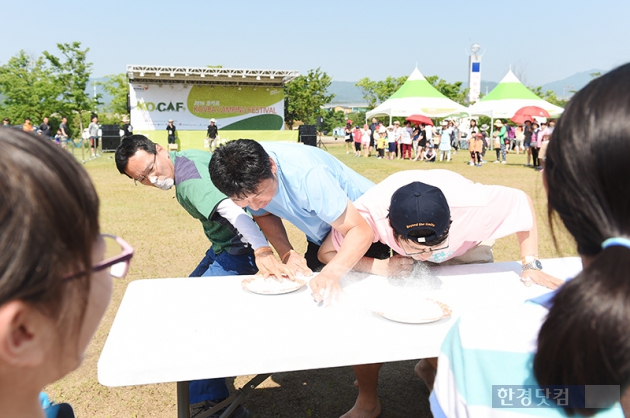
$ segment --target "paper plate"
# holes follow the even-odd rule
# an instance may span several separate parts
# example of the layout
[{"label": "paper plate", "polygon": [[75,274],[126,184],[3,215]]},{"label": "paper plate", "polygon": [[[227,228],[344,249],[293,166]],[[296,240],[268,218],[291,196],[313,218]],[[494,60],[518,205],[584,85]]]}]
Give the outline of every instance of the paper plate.
[{"label": "paper plate", "polygon": [[292,280],[285,278],[280,282],[273,278],[268,278],[266,279],[261,276],[253,276],[242,280],[241,284],[244,289],[254,293],[266,295],[275,295],[289,293],[296,291],[306,284],[305,280],[298,279]]},{"label": "paper plate", "polygon": [[431,299],[421,298],[408,303],[391,303],[381,310],[374,312],[388,319],[397,322],[413,324],[418,324],[434,322],[450,316],[452,312],[451,308],[447,305],[438,301]]}]

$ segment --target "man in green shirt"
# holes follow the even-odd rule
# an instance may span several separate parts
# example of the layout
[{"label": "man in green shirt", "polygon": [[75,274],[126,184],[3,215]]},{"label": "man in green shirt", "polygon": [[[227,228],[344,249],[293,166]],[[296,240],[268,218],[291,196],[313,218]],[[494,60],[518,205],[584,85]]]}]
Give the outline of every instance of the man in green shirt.
[{"label": "man in green shirt", "polygon": [[[175,186],[176,197],[181,206],[194,218],[201,222],[205,234],[212,244],[205,256],[190,277],[253,274],[259,271],[265,276],[274,275],[278,276],[283,275],[294,276],[292,267],[282,264],[274,255],[265,238],[250,216],[230,200],[215,187],[210,178],[208,167],[212,154],[198,150],[187,150],[179,152],[170,152],[142,135],[133,135],[122,141],[115,154],[117,169],[135,182],[165,190]],[[190,404],[196,404],[203,402],[211,406],[229,395],[224,378],[193,381],[190,385]],[[240,410],[235,416],[244,417],[248,415],[246,410],[239,406]]]}]

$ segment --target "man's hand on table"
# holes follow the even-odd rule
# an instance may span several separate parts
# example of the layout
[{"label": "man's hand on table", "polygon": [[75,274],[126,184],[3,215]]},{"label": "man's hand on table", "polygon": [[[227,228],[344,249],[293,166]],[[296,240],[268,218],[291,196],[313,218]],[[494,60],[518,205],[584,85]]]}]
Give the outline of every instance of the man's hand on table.
[{"label": "man's hand on table", "polygon": [[287,277],[293,281],[295,278],[295,271],[288,265],[282,263],[274,254],[270,247],[261,247],[254,252],[255,256],[255,263],[259,270],[258,274],[263,276],[265,278],[272,276],[281,283],[283,280],[283,276]]},{"label": "man's hand on table", "polygon": [[542,271],[533,269],[529,269],[524,271],[521,275],[521,280],[525,286],[529,287],[534,283],[548,288],[553,290],[564,284],[564,281],[550,275]]},{"label": "man's hand on table", "polygon": [[372,267],[372,274],[388,277],[395,276],[408,276],[411,272],[414,265],[414,259],[410,257],[405,257],[398,254],[384,260],[374,259]]},{"label": "man's hand on table", "polygon": [[308,277],[313,275],[312,271],[307,265],[306,259],[296,251],[291,250],[283,256],[282,262],[296,274],[300,274]]},{"label": "man's hand on table", "polygon": [[316,302],[322,302],[324,306],[329,306],[337,302],[343,293],[343,291],[339,283],[339,279],[337,279],[323,270],[309,282],[313,297]]}]

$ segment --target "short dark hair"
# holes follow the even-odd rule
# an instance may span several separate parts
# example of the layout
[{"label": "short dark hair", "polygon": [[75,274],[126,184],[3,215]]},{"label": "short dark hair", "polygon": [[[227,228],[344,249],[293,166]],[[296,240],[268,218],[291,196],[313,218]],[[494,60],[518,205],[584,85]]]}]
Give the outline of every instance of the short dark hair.
[{"label": "short dark hair", "polygon": [[244,198],[256,192],[261,181],[273,178],[269,156],[262,146],[257,141],[250,139],[240,139],[226,143],[215,150],[209,164],[209,174],[216,188],[228,197]]},{"label": "short dark hair", "polygon": [[157,154],[156,144],[143,135],[136,134],[124,139],[115,151],[115,160],[118,171],[122,174],[124,174],[131,178],[126,172],[129,158],[133,156],[139,150],[143,150],[150,154]]},{"label": "short dark hair", "polygon": [[[602,250],[602,241],[612,237],[630,237],[630,184],[625,179],[630,178],[630,63],[592,81],[569,101],[551,136],[544,173],[548,188],[548,213],[553,232],[552,215],[556,212],[576,242],[578,251],[581,255],[590,257],[591,262],[583,271],[559,290],[538,335],[538,349],[534,359],[534,374],[541,387],[553,385],[620,385],[622,395],[630,383],[630,341],[628,334],[630,319],[630,250],[622,246],[612,246]],[[598,410],[564,407],[566,414],[594,415]],[[599,399],[608,407],[618,399]],[[572,152],[576,147],[590,151],[581,153]]]}]

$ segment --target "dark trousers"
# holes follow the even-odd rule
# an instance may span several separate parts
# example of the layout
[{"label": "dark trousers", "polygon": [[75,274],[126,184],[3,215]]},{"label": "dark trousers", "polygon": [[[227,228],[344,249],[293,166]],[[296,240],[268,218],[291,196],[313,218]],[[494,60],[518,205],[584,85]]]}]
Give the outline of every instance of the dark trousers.
[{"label": "dark trousers", "polygon": [[539,148],[533,147],[531,147],[532,159],[533,166],[535,167],[539,166],[539,161],[538,156],[539,152]]},{"label": "dark trousers", "polygon": [[[317,257],[320,246],[309,241],[307,243],[307,250],[305,254],[305,258],[308,266],[313,272],[320,272],[326,264],[321,263]],[[367,257],[383,260],[388,258],[392,255],[389,246],[379,242],[376,242],[371,245],[365,255]]]}]

